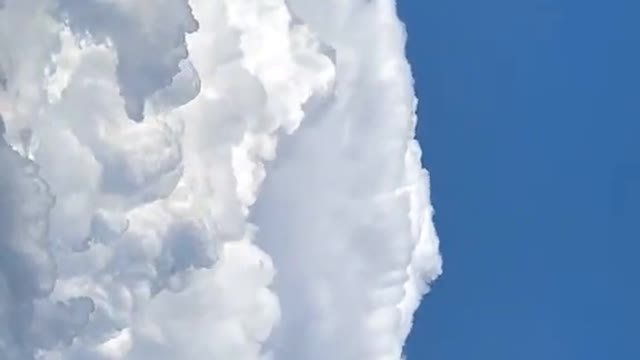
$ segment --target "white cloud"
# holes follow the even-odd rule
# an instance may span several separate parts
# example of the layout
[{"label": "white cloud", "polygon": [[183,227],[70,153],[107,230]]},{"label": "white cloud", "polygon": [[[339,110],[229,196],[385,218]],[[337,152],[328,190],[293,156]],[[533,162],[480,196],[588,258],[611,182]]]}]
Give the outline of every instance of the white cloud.
[{"label": "white cloud", "polygon": [[400,359],[414,312],[430,281],[439,276],[441,264],[432,217],[427,173],[420,165],[420,149],[414,139],[415,103],[410,70],[404,55],[405,36],[392,1],[224,0],[5,0],[0,10],[0,74],[5,81],[0,89],[0,110],[7,128],[0,146],[0,211],[2,256],[0,262],[0,357],[10,360],[206,359],[275,360],[300,359]]}]

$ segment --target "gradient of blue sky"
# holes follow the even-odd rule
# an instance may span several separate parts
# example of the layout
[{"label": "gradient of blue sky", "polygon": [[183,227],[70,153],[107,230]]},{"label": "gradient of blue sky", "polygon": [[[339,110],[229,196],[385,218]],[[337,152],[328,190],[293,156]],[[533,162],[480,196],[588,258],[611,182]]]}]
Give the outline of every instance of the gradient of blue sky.
[{"label": "gradient of blue sky", "polygon": [[530,360],[563,360],[640,359],[640,288],[637,261],[640,250],[640,1],[493,0],[398,0],[401,17],[406,21],[410,37],[408,51],[416,78],[420,104],[419,136],[425,153],[423,160],[432,173],[432,191],[446,271],[420,309],[406,352],[410,360]]}]

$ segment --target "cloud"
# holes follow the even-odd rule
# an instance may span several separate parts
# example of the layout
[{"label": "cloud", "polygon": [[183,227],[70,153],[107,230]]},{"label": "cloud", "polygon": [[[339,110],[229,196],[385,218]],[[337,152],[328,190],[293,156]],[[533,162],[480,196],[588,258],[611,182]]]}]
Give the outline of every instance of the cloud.
[{"label": "cloud", "polygon": [[188,57],[185,39],[186,34],[194,32],[198,29],[198,24],[192,13],[187,0],[112,0],[108,1],[96,0],[59,0],[58,10],[60,15],[74,32],[80,36],[89,36],[95,41],[109,43],[117,54],[116,73],[128,117],[139,122],[144,118],[144,104],[146,99],[157,91],[171,84],[172,79],[180,70],[179,63]]},{"label": "cloud", "polygon": [[[11,149],[2,137],[0,140],[0,168],[4,169],[0,175],[0,320],[0,357],[9,360],[31,359],[36,349],[50,349],[60,344],[68,344],[87,322],[90,314],[95,308],[91,299],[86,297],[72,297],[61,301],[48,298],[55,284],[56,272],[56,265],[47,241],[49,214],[54,202],[47,185],[39,175],[37,165]],[[4,133],[4,122],[0,116],[0,133]]]},{"label": "cloud", "polygon": [[222,0],[5,0],[0,11],[2,33],[15,35],[0,37],[0,112],[4,118],[0,153],[0,211],[2,256],[0,262],[0,357],[12,360],[203,359],[400,359],[413,314],[429,285],[440,273],[441,263],[430,201],[428,173],[420,165],[420,148],[415,139],[415,103],[410,68],[404,55],[405,34],[392,1]]}]

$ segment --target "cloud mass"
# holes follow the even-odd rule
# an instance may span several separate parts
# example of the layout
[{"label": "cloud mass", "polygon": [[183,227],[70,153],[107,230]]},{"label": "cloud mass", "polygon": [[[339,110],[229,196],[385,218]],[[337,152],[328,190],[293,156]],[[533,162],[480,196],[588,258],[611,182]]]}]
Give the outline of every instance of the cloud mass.
[{"label": "cloud mass", "polygon": [[168,360],[181,359],[294,360],[399,360],[419,302],[442,270],[426,171],[422,168],[420,147],[415,139],[416,107],[410,67],[404,54],[405,34],[392,0],[0,0],[0,358],[10,360]]}]

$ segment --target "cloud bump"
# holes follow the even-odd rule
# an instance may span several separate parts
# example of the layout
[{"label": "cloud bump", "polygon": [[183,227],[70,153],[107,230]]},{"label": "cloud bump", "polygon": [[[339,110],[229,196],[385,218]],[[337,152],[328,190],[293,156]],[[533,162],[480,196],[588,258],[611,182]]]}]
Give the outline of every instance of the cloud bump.
[{"label": "cloud bump", "polygon": [[273,359],[400,360],[416,307],[442,269],[432,218],[428,174],[420,165],[420,147],[415,140],[415,99],[410,68],[404,54],[405,34],[393,1],[223,0],[6,0],[0,3],[0,28],[0,57],[0,112],[2,119],[0,194],[0,358],[11,360]]}]

